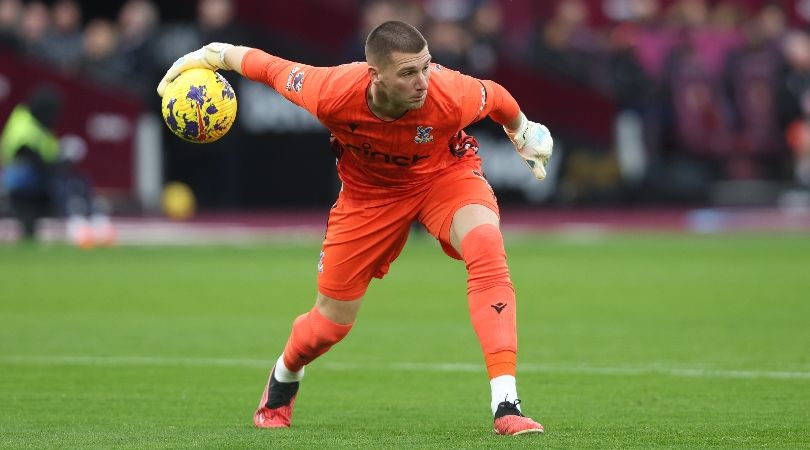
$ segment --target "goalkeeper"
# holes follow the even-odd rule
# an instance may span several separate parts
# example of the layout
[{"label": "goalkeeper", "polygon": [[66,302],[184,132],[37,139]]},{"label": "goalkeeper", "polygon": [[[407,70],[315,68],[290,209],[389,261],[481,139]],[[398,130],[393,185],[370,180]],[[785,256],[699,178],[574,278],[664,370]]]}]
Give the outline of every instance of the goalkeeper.
[{"label": "goalkeeper", "polygon": [[344,338],[351,329],[371,279],[383,277],[404,246],[413,220],[422,223],[448,256],[465,261],[468,274],[467,290],[470,318],[480,343],[490,381],[495,433],[507,435],[543,432],[543,426],[522,414],[515,381],[517,344],[515,296],[507,265],[496,199],[482,172],[477,142],[462,129],[488,116],[501,125],[537,179],[542,180],[552,151],[552,139],[546,127],[527,119],[512,96],[494,81],[475,79],[432,62],[427,43],[417,29],[403,22],[384,22],[369,33],[365,44],[366,62],[330,67],[313,67],[279,58],[257,49],[215,42],[177,59],[156,88],[161,96],[169,83],[183,71],[193,68],[235,70],[251,80],[263,82],[319,119],[332,133],[331,145],[343,187],[330,213],[317,271],[318,294],[313,308],[295,320],[286,346],[273,367],[253,421],[260,428],[287,427],[305,366]]}]

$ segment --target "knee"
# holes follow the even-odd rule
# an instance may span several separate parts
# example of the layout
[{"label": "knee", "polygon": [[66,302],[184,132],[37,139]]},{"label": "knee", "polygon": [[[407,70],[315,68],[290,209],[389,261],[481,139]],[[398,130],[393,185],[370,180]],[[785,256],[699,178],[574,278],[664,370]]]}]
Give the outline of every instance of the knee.
[{"label": "knee", "polygon": [[475,228],[468,233],[462,243],[462,255],[468,271],[468,293],[476,292],[500,285],[512,287],[511,285],[502,236],[499,229],[493,225],[482,225]]},{"label": "knee", "polygon": [[462,256],[467,264],[473,259],[488,255],[500,255],[504,254],[504,245],[502,235],[498,227],[490,224],[483,224],[469,231],[465,236],[461,243],[462,251]]},{"label": "knee", "polygon": [[315,308],[322,316],[330,321],[339,324],[353,324],[362,303],[362,297],[352,300],[339,300],[331,298],[319,292],[317,296]]}]

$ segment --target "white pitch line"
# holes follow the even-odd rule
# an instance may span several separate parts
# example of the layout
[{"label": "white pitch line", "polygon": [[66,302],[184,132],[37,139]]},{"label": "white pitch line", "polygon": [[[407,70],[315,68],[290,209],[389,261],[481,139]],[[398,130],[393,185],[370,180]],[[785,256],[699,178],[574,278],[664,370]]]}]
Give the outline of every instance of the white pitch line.
[{"label": "white pitch line", "polygon": [[[662,375],[689,378],[764,379],[810,379],[810,371],[735,370],[672,366],[659,363],[611,367],[582,364],[559,364],[519,363],[518,373],[572,374],[577,375]],[[0,355],[0,364],[13,365],[69,365],[92,366],[155,366],[178,367],[249,367],[270,369],[274,360],[219,358],[200,358],[137,356],[42,356],[20,355]],[[341,371],[357,370],[423,372],[473,373],[484,372],[483,364],[459,363],[416,363],[402,362],[378,363],[334,362],[324,361],[315,363],[319,369]]]},{"label": "white pitch line", "polygon": [[270,360],[242,359],[218,358],[151,357],[147,356],[58,356],[0,355],[0,363],[17,364],[50,365],[131,366],[166,366],[217,367],[266,367],[274,362]]}]

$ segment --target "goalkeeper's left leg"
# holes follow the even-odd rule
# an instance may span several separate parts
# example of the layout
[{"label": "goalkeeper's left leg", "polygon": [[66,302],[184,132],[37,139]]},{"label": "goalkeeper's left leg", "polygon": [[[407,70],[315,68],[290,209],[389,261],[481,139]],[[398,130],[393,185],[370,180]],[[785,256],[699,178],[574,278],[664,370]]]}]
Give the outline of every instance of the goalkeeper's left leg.
[{"label": "goalkeeper's left leg", "polygon": [[468,271],[468,303],[472,324],[477,334],[483,351],[491,386],[491,406],[494,418],[494,431],[498,434],[512,435],[544,432],[543,426],[530,418],[523,415],[519,407],[520,401],[517,396],[515,375],[517,343],[515,295],[506,261],[506,255],[496,213],[485,206],[473,204],[462,207],[455,213],[450,237],[454,247],[459,249]]},{"label": "goalkeeper's left leg", "polygon": [[[490,379],[495,379],[501,376],[514,376],[516,371],[516,356],[517,346],[515,293],[508,271],[502,237],[498,227],[492,224],[482,224],[472,229],[466,234],[461,243],[461,253],[468,270],[468,305],[473,326],[478,336],[482,348]],[[505,400],[501,397],[498,402]]]}]

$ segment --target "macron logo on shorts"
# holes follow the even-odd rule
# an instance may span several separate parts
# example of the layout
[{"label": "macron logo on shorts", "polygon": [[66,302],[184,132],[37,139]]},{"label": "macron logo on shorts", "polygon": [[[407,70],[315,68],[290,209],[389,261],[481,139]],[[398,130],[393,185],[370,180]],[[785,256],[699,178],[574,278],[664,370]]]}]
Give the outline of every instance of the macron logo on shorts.
[{"label": "macron logo on shorts", "polygon": [[500,302],[489,306],[491,306],[499,315],[502,311],[502,310],[506,308],[507,304],[502,302]]},{"label": "macron logo on shorts", "polygon": [[323,263],[324,253],[323,250],[320,254],[318,264],[317,263],[318,272],[321,273],[323,272]]}]

